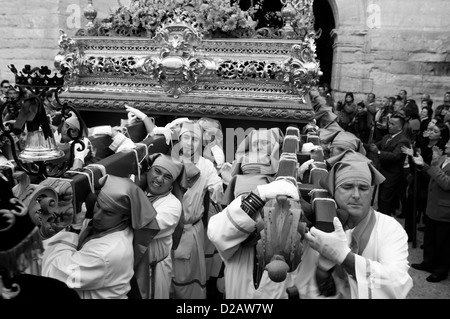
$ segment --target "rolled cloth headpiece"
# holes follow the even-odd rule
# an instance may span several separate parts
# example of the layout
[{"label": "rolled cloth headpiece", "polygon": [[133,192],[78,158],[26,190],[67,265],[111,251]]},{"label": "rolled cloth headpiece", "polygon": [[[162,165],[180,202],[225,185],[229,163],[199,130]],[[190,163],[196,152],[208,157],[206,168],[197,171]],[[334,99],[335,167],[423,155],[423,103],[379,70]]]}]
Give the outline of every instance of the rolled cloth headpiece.
[{"label": "rolled cloth headpiece", "polygon": [[345,149],[349,149],[360,152],[361,154],[366,155],[366,152],[359,138],[350,132],[345,131],[341,131],[334,137],[331,143],[330,147],[337,147],[337,146]]},{"label": "rolled cloth headpiece", "polygon": [[201,141],[202,137],[202,133],[203,133],[201,126],[197,123],[193,121],[186,121],[188,122],[183,122],[180,130],[179,137],[183,135],[183,134],[187,132],[192,132],[196,138],[197,136]]},{"label": "rolled cloth headpiece", "polygon": [[336,169],[335,174],[335,189],[347,182],[352,181],[359,181],[364,182],[371,186],[372,182],[372,175],[367,163],[361,162],[355,162],[350,164],[348,163],[343,163]]},{"label": "rolled cloth headpiece", "polygon": [[[275,174],[278,168],[280,153],[280,145],[284,139],[284,135],[279,128],[272,128],[270,129],[266,129],[252,130],[239,145],[236,151],[235,158],[236,158],[231,169],[231,174],[232,176],[243,173],[246,174],[254,173],[263,174]],[[269,154],[254,150],[251,144],[255,139],[268,141],[268,152]]]},{"label": "rolled cloth headpiece", "polygon": [[105,210],[119,214],[123,214],[131,216],[131,220],[133,229],[137,230],[147,225],[155,219],[156,213],[153,207],[147,198],[145,192],[129,179],[111,175],[107,175],[99,179],[99,183],[102,187],[98,195],[97,200],[100,207]]},{"label": "rolled cloth headpiece", "polygon": [[169,171],[175,181],[183,169],[183,164],[177,160],[167,155],[160,153],[158,153],[153,162],[152,166],[158,166],[164,168]]},{"label": "rolled cloth headpiece", "polygon": [[333,158],[336,160],[330,163],[333,165],[327,175],[320,180],[320,185],[324,188],[328,190],[331,195],[334,195],[335,189],[344,183],[350,181],[360,181],[368,183],[370,185],[377,185],[381,183],[385,180],[384,176],[373,166],[371,161],[363,155],[357,152],[349,150]]},{"label": "rolled cloth headpiece", "polygon": [[225,161],[225,156],[223,152],[223,134],[221,128],[220,121],[204,117],[206,118],[200,118],[197,122],[203,130],[203,143],[204,147],[202,156],[214,163],[218,168],[222,166]]},{"label": "rolled cloth headpiece", "polygon": [[197,122],[206,134],[204,134],[204,136],[207,140],[204,142],[210,143],[213,136],[214,138],[214,142],[221,147],[222,147],[223,140],[223,136],[220,122],[217,120],[212,119],[208,118],[200,118]]},{"label": "rolled cloth headpiece", "polygon": [[339,132],[343,131],[343,129],[339,130],[335,130],[324,128],[322,128],[318,130],[318,134],[319,138],[322,143],[331,143],[336,136],[337,134],[338,136]]},{"label": "rolled cloth headpiece", "polygon": [[[184,159],[182,159],[184,168],[182,172],[181,177],[179,182],[182,187],[186,189],[190,188],[198,179],[200,176],[200,171],[195,165],[192,161],[187,161]],[[191,132],[196,137],[202,141],[203,130],[199,124],[193,121],[186,121],[182,122],[180,131],[178,136],[180,137],[187,132]]]},{"label": "rolled cloth headpiece", "polygon": [[[134,258],[134,267],[136,268],[142,261],[145,265],[148,260],[148,248],[150,243],[154,237],[160,230],[158,223],[155,217],[157,213],[153,206],[142,189],[141,189],[134,183],[130,179],[118,177],[111,175],[106,175],[99,180],[99,184],[103,185],[97,199],[100,207],[113,212],[122,213],[131,215],[131,223],[134,230],[133,246]],[[141,292],[146,294],[147,288],[147,284],[138,281],[137,284]],[[148,271],[148,267],[145,267],[146,271]]]},{"label": "rolled cloth headpiece", "polygon": [[319,94],[318,90],[314,88],[309,91],[309,94],[305,95],[305,97],[307,104],[310,104],[315,113],[315,118],[317,126],[320,128],[326,127],[336,120],[338,116],[332,111],[332,107],[326,105],[326,99]]}]

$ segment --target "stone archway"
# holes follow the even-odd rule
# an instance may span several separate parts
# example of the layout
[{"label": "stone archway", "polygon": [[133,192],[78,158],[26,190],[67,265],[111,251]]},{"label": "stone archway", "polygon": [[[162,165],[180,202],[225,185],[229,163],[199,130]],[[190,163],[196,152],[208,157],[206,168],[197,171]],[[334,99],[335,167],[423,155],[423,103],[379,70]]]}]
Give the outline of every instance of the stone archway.
[{"label": "stone archway", "polygon": [[366,21],[366,15],[368,0],[359,1],[351,0],[316,0],[314,4],[319,3],[324,7],[331,11],[331,15],[334,23],[334,28],[329,31],[329,35],[332,47],[332,57],[330,83],[333,90],[338,96],[348,91],[355,92],[372,92],[373,84],[366,74],[364,65],[368,63],[367,51],[371,51],[367,41],[368,31],[368,27]]},{"label": "stone archway", "polygon": [[334,40],[332,37],[332,32],[330,32],[336,28],[335,18],[329,1],[325,0],[316,0],[313,4],[313,11],[315,19],[315,23],[314,27],[316,31],[321,30],[321,36],[316,41],[316,52],[323,74],[321,78],[321,83],[326,83],[331,84],[333,61],[333,44]]}]

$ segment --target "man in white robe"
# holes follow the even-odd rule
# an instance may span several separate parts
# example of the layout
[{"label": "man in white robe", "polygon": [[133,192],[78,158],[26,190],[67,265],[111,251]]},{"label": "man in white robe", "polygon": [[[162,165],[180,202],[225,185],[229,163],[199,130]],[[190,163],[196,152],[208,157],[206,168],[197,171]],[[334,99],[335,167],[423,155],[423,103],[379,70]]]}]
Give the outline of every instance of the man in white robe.
[{"label": "man in white robe", "polygon": [[148,249],[141,261],[135,268],[135,274],[140,290],[141,298],[146,299],[169,299],[170,287],[173,275],[171,253],[173,241],[172,237],[182,214],[182,208],[180,200],[172,193],[172,187],[174,182],[182,171],[182,164],[169,156],[164,154],[158,153],[151,156],[152,164],[150,170],[146,174],[146,194],[156,213],[156,221],[158,225],[159,231],[149,244]]},{"label": "man in white robe", "polygon": [[204,201],[205,193],[209,192],[210,200],[216,203],[220,202],[223,192],[222,180],[212,162],[201,156],[202,130],[198,123],[190,122],[184,122],[179,133],[180,140],[179,147],[173,147],[172,157],[179,157],[180,161],[184,163],[184,169],[180,184],[185,191],[182,200],[183,213],[185,221],[179,246],[173,252],[172,258],[174,270],[174,275],[171,288],[171,298],[178,299],[205,299],[207,275],[204,246],[205,231],[202,219],[205,212]]},{"label": "man in white robe", "polygon": [[309,247],[305,248],[298,284],[301,298],[313,298],[322,297],[356,299],[404,299],[413,286],[412,278],[409,274],[407,234],[401,224],[391,217],[373,210],[370,203],[374,186],[384,181],[384,177],[376,170],[368,159],[357,153],[353,153],[351,161],[345,154],[342,159],[334,164],[327,177],[321,180],[321,186],[328,190],[335,200],[338,208],[344,211],[348,216],[343,226],[338,217],[333,218],[334,231],[330,233],[323,232],[314,227],[304,236]]},{"label": "man in white robe", "polygon": [[[250,213],[246,212],[242,202],[254,201],[254,199],[249,199],[244,195],[240,195],[233,200],[223,211],[211,217],[208,226],[207,235],[217,248],[225,264],[225,298],[230,299],[285,299],[289,297],[286,289],[294,286],[301,263],[294,271],[287,273],[286,279],[280,282],[275,282],[270,279],[266,269],[259,274],[254,273],[255,265],[255,244],[248,241],[249,236],[256,230],[257,222],[260,218],[259,211],[264,204],[258,206]],[[263,201],[273,199],[278,195],[286,195],[295,200],[299,200],[298,188],[291,182],[284,180],[277,180],[265,185],[259,185],[249,196],[256,196]],[[254,281],[254,276],[261,277]]]},{"label": "man in white robe", "polygon": [[[208,236],[218,249],[225,262],[225,298],[250,299],[264,298],[269,299],[290,297],[285,289],[294,287],[298,290],[300,298],[351,298],[355,299],[372,298],[405,298],[412,287],[412,279],[409,274],[407,236],[402,226],[393,218],[374,211],[370,206],[372,186],[383,181],[384,177],[370,164],[368,159],[361,154],[353,151],[348,151],[341,156],[347,156],[347,162],[340,161],[335,164],[322,184],[334,197],[339,209],[343,211],[342,216],[348,214],[348,218],[342,217],[348,230],[344,232],[338,217],[334,219],[335,232],[326,233],[312,227],[310,232],[305,234],[302,261],[295,270],[288,272],[286,278],[280,282],[273,282],[265,269],[259,282],[255,282],[255,246],[247,243],[247,237],[257,229],[258,213],[247,214],[242,203],[248,198],[238,197],[222,212],[212,217],[208,226]],[[297,189],[285,181],[278,180],[269,184],[258,186],[255,192],[263,201],[283,194],[298,200]],[[274,184],[281,182],[287,183],[283,185]]]},{"label": "man in white robe", "polygon": [[126,299],[131,288],[130,281],[134,273],[133,267],[142,257],[145,252],[139,250],[140,246],[148,247],[149,243],[158,231],[154,214],[151,205],[144,192],[131,180],[110,175],[100,178],[99,183],[102,187],[96,199],[92,219],[84,219],[81,229],[77,229],[76,225],[72,225],[56,234],[47,240],[42,263],[42,275],[60,280],[77,291],[82,299]]}]

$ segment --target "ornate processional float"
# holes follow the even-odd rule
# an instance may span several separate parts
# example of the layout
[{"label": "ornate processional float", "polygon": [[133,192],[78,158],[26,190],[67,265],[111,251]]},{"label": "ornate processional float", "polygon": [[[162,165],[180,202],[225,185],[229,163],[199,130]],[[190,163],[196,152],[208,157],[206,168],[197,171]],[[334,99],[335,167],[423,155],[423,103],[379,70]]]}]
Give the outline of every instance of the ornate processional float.
[{"label": "ornate processional float", "polygon": [[84,12],[89,23],[70,39],[62,29],[59,45],[60,50],[55,58],[55,65],[58,70],[64,70],[66,86],[60,98],[75,105],[80,110],[120,110],[125,103],[149,114],[198,117],[228,118],[306,123],[314,118],[314,112],[304,99],[304,95],[312,85],[316,85],[322,73],[315,52],[315,41],[320,32],[314,31],[313,0],[283,0],[281,11],[272,14],[277,17],[280,27],[272,26],[257,27],[256,18],[262,7],[260,2],[252,1],[245,12],[236,1],[220,0],[148,0],[143,1],[131,1],[129,5],[121,5],[114,14],[102,21],[94,21],[97,14],[91,0]]}]

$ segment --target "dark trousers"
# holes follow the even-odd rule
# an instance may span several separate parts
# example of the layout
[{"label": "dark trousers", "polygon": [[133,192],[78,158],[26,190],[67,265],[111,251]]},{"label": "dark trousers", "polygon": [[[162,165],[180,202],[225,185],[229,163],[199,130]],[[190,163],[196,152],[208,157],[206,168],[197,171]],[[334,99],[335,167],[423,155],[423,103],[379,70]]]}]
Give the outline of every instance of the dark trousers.
[{"label": "dark trousers", "polygon": [[[409,239],[412,239],[413,229],[418,224],[420,223],[420,216],[422,216],[424,224],[426,220],[425,212],[427,203],[428,191],[428,186],[429,178],[426,176],[420,175],[416,172],[413,171],[412,177],[409,184],[408,188],[408,192],[406,204],[405,209],[402,210],[402,213],[405,214],[405,231],[407,232]],[[413,222],[413,213],[416,213],[416,225]],[[417,183],[415,186],[414,183],[415,179],[417,179]]]},{"label": "dark trousers", "polygon": [[397,192],[399,187],[398,183],[390,183],[386,184],[385,182],[379,185],[378,206],[378,211],[385,214],[390,216],[394,215],[396,207],[395,202],[396,198],[398,201],[398,194]]},{"label": "dark trousers", "polygon": [[405,209],[407,205],[407,200],[408,200],[407,196],[408,186],[408,177],[410,173],[410,169],[408,168],[404,168],[403,171],[403,175],[397,190],[398,198],[400,204],[397,208],[402,208],[402,213],[405,214]]},{"label": "dark trousers", "polygon": [[446,277],[448,275],[450,268],[450,222],[437,221],[429,218],[427,220],[427,224],[424,235],[424,240],[423,263],[429,266],[433,269],[433,273],[437,275]]}]

